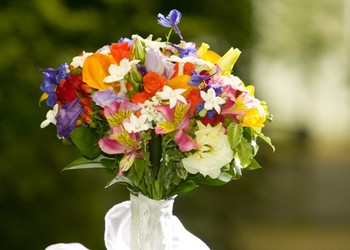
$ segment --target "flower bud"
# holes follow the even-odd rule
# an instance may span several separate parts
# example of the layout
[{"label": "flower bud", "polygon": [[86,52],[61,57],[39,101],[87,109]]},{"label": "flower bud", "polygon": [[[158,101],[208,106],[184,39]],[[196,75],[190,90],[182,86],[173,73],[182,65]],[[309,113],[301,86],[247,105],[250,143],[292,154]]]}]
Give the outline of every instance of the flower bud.
[{"label": "flower bud", "polygon": [[138,36],[133,36],[134,41],[132,53],[132,59],[135,59],[140,60],[140,63],[143,64],[145,59],[145,49],[141,41]]}]

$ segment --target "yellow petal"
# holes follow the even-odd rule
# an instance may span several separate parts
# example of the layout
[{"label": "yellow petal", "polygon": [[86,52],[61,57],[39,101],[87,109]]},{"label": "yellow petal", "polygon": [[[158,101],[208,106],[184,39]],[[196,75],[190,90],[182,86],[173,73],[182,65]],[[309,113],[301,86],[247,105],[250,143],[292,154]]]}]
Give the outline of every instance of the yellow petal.
[{"label": "yellow petal", "polygon": [[201,58],[202,59],[209,62],[213,64],[216,64],[220,57],[218,54],[213,51],[209,50],[209,45],[205,43],[202,43],[198,50],[198,54]]},{"label": "yellow petal", "polygon": [[166,84],[167,85],[173,89],[177,89],[182,88],[180,89],[185,89],[187,90],[183,93],[181,94],[185,97],[187,97],[187,96],[193,88],[197,88],[188,84],[191,77],[192,76],[186,75],[179,75],[169,80]]},{"label": "yellow petal", "polygon": [[47,93],[43,93],[40,98],[39,101],[39,105],[40,105],[42,101],[46,100],[48,98],[48,94]]},{"label": "yellow petal", "polygon": [[109,75],[108,69],[111,64],[116,62],[114,62],[113,58],[112,58],[106,55],[97,53],[94,53],[86,58],[84,62],[83,69],[83,81],[91,87],[100,90],[105,90],[111,87],[111,85],[109,84],[104,83],[103,79],[107,76]]},{"label": "yellow petal", "polygon": [[220,67],[222,76],[223,75],[229,75],[231,72],[234,65],[241,53],[241,52],[238,48],[234,49],[231,47],[226,53],[225,55],[220,58],[217,62],[217,65]]}]

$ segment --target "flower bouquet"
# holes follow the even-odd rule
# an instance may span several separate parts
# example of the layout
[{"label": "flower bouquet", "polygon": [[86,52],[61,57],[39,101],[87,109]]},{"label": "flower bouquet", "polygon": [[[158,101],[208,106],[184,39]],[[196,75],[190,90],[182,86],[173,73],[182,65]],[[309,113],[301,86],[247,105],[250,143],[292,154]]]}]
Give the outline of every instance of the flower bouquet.
[{"label": "flower bouquet", "polygon": [[[178,27],[182,15],[178,10],[173,10],[166,16],[158,14],[158,24],[171,28],[164,42],[151,36],[146,38],[136,35],[102,47],[95,52],[84,52],[73,58],[70,64],[64,63],[56,69],[50,68],[42,71],[44,79],[41,85],[42,94],[40,101],[45,100],[50,109],[41,125],[41,129],[52,123],[56,125],[58,138],[74,146],[82,153],[82,157],[69,164],[65,169],[79,169],[102,168],[112,175],[107,187],[117,183],[126,185],[133,197],[149,198],[151,202],[168,200],[179,194],[191,191],[201,184],[222,185],[241,177],[243,170],[253,170],[261,167],[254,158],[258,150],[257,138],[260,138],[273,147],[269,138],[262,133],[265,121],[270,120],[266,103],[257,99],[254,95],[254,87],[245,85],[239,78],[231,73],[233,67],[241,52],[237,49],[230,48],[222,57],[211,50],[209,45],[205,43],[198,45],[184,40]],[[181,40],[177,44],[169,42],[173,30]]]}]

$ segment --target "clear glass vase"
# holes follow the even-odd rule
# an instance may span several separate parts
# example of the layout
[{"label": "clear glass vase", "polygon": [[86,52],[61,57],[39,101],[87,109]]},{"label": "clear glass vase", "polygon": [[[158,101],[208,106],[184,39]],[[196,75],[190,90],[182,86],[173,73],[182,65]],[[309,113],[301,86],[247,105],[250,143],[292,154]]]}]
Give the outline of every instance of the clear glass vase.
[{"label": "clear glass vase", "polygon": [[175,197],[165,200],[154,200],[140,194],[138,196],[130,195],[130,200],[116,205],[107,212],[105,219],[106,226],[105,231],[105,242],[107,250],[119,250],[123,249],[140,250],[186,250],[190,249],[203,250],[209,250],[208,246],[195,236],[186,230],[178,218],[173,215],[173,206]]}]

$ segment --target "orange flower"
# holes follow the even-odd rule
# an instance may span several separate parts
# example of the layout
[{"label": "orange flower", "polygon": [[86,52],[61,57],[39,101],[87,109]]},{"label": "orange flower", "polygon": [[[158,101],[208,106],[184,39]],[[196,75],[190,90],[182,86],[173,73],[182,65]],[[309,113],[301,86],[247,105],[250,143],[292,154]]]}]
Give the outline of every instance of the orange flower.
[{"label": "orange flower", "polygon": [[177,62],[174,67],[175,73],[174,71],[173,77],[175,77],[179,75],[190,75],[188,76],[192,75],[192,70],[195,70],[195,66],[194,64],[190,62],[186,62],[183,66],[183,67],[179,69],[180,65],[178,62]]},{"label": "orange flower", "polygon": [[190,104],[190,115],[192,116],[195,112],[199,103],[200,103],[204,100],[200,97],[200,92],[198,88],[192,88],[187,97],[188,104],[189,102]]},{"label": "orange flower", "polygon": [[155,95],[156,92],[161,91],[166,83],[166,79],[162,76],[159,75],[154,72],[150,71],[145,75],[143,79],[144,89],[145,92],[152,96]]},{"label": "orange flower", "polygon": [[132,103],[137,104],[144,103],[148,98],[149,100],[150,96],[148,93],[144,92],[139,92],[137,93],[133,96],[131,98]]},{"label": "orange flower", "polygon": [[91,87],[100,90],[105,90],[111,87],[111,85],[109,84],[104,83],[104,78],[109,75],[108,69],[111,64],[116,62],[114,62],[113,58],[112,58],[106,55],[97,53],[94,53],[86,58],[84,62],[83,69],[83,81]]},{"label": "orange flower", "polygon": [[183,93],[182,94],[184,97],[188,96],[188,95],[192,89],[196,89],[198,87],[196,86],[192,86],[188,84],[190,80],[191,76],[189,75],[180,75],[178,76],[177,76],[168,81],[166,85],[167,85],[173,89],[177,89],[182,88],[180,89],[185,89],[187,90]]},{"label": "orange flower", "polygon": [[111,48],[111,53],[115,61],[119,64],[121,60],[125,58],[130,59],[131,53],[131,47],[129,47],[128,42],[124,42],[122,43],[112,43]]}]

